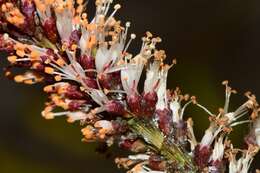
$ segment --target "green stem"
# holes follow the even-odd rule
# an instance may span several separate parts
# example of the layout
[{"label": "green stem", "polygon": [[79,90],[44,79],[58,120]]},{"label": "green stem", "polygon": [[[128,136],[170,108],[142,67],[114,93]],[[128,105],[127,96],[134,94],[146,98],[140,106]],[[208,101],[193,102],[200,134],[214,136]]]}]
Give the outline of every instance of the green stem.
[{"label": "green stem", "polygon": [[173,162],[177,165],[179,169],[185,171],[190,170],[187,172],[191,173],[195,173],[196,171],[196,166],[193,164],[192,159],[188,154],[182,151],[181,147],[176,144],[167,142],[164,140],[164,136],[160,130],[153,123],[135,118],[134,118],[130,120],[129,119],[128,124],[131,130],[136,133],[140,136],[148,143],[154,147],[157,151],[158,152],[168,160]]}]

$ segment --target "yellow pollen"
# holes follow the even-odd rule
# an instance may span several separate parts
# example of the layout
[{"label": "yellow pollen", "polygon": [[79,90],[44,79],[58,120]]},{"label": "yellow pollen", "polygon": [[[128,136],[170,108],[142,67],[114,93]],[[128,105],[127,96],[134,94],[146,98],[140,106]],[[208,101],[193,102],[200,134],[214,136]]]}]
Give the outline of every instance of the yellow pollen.
[{"label": "yellow pollen", "polygon": [[91,139],[92,138],[94,134],[92,130],[90,128],[86,127],[87,128],[83,128],[81,131],[85,137],[87,139]]},{"label": "yellow pollen", "polygon": [[48,104],[47,102],[46,105],[47,105],[42,113],[42,114],[46,112],[51,112],[53,109],[53,107],[49,105]]},{"label": "yellow pollen", "polygon": [[56,62],[60,67],[61,65],[61,67],[65,65],[65,61],[61,58],[59,58]]},{"label": "yellow pollen", "polygon": [[71,48],[74,52],[77,48],[77,45],[75,44],[74,43],[71,47]]},{"label": "yellow pollen", "polygon": [[14,77],[15,82],[20,83],[24,81],[24,77],[22,75],[18,75]]},{"label": "yellow pollen", "polygon": [[102,136],[102,133],[104,136],[107,132],[107,130],[103,128],[99,130],[99,132]]},{"label": "yellow pollen", "polygon": [[73,8],[73,1],[71,0],[67,0],[67,6],[70,10],[71,9]]},{"label": "yellow pollen", "polygon": [[45,70],[45,73],[49,74],[53,74],[54,73],[54,69],[50,67],[45,67],[44,72]]},{"label": "yellow pollen", "polygon": [[62,13],[64,9],[62,6],[59,6],[55,8],[55,11],[58,13]]},{"label": "yellow pollen", "polygon": [[50,59],[46,59],[44,62],[46,64],[48,64],[52,61]]},{"label": "yellow pollen", "polygon": [[88,24],[87,26],[87,30],[92,31],[94,31],[96,28],[96,24]]},{"label": "yellow pollen", "polygon": [[68,47],[66,43],[63,43],[62,45],[62,49],[64,52],[67,48]]},{"label": "yellow pollen", "polygon": [[47,112],[44,116],[43,114],[43,117],[48,120],[54,119],[54,114],[50,112],[48,114]]},{"label": "yellow pollen", "polygon": [[25,80],[24,83],[30,85],[36,83],[31,79],[27,80]]},{"label": "yellow pollen", "polygon": [[32,67],[33,69],[37,69],[39,67],[40,63],[38,62],[34,62],[36,63],[33,63]]},{"label": "yellow pollen", "polygon": [[59,75],[56,75],[55,78],[56,81],[61,81],[62,79],[63,78]]},{"label": "yellow pollen", "polygon": [[45,86],[43,90],[45,91],[43,92],[48,92],[46,93],[54,91],[54,89],[53,85],[47,85],[49,86]]},{"label": "yellow pollen", "polygon": [[12,24],[18,27],[24,23],[25,18],[18,8],[16,7],[11,3],[6,3],[1,6],[2,11],[5,13],[6,20]]},{"label": "yellow pollen", "polygon": [[53,4],[54,2],[54,0],[45,0],[45,3],[49,5]]},{"label": "yellow pollen", "polygon": [[16,56],[8,56],[8,58],[7,58],[9,62],[14,63],[16,62],[17,58]]},{"label": "yellow pollen", "polygon": [[27,47],[23,44],[21,43],[16,43],[14,47],[16,51],[17,50],[23,50]]},{"label": "yellow pollen", "polygon": [[32,60],[38,60],[39,56],[39,53],[36,51],[32,51],[30,55]]},{"label": "yellow pollen", "polygon": [[16,53],[18,56],[23,57],[25,56],[25,52],[22,50],[17,50]]},{"label": "yellow pollen", "polygon": [[57,94],[62,94],[66,92],[67,88],[65,87],[59,87],[57,92],[59,93]]},{"label": "yellow pollen", "polygon": [[83,0],[77,0],[77,1],[78,4],[82,4],[83,2]]},{"label": "yellow pollen", "polygon": [[87,44],[86,45],[88,49],[91,49],[96,43],[96,37],[93,35],[91,36],[90,37],[87,41]]},{"label": "yellow pollen", "polygon": [[74,123],[75,121],[73,118],[69,117],[67,119],[68,124],[69,123]]},{"label": "yellow pollen", "polygon": [[61,103],[57,105],[61,107],[65,110],[67,110],[69,108],[68,104],[67,104],[64,102],[59,102]]},{"label": "yellow pollen", "polygon": [[44,4],[38,4],[37,7],[39,10],[39,11],[44,12],[46,11],[46,8]]}]

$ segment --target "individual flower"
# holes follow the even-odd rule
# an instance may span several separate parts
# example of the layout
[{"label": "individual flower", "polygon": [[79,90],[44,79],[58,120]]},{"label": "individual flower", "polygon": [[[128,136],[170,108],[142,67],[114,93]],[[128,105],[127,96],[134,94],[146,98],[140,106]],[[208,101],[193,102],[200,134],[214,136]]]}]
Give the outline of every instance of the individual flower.
[{"label": "individual flower", "polygon": [[245,123],[250,123],[253,121],[251,120],[244,120],[238,121],[240,118],[248,114],[249,114],[250,110],[255,111],[256,108],[257,110],[258,104],[255,97],[255,96],[250,93],[246,93],[247,98],[248,96],[248,101],[247,101],[239,107],[233,112],[229,112],[228,108],[229,108],[230,97],[232,93],[236,93],[236,91],[231,89],[233,88],[228,86],[228,81],[224,81],[222,85],[225,85],[226,91],[226,95],[225,104],[223,110],[222,107],[219,111],[218,115],[213,114],[207,109],[201,105],[197,103],[194,103],[198,106],[207,112],[210,116],[210,125],[208,129],[206,130],[204,135],[200,143],[196,146],[195,150],[195,154],[196,158],[195,160],[201,169],[203,169],[207,167],[210,156],[212,152],[212,146],[211,146],[214,141],[218,136],[220,133],[224,133],[228,134],[232,131],[232,127]]},{"label": "individual flower", "polygon": [[[236,172],[246,173],[248,172],[251,164],[252,164],[253,158],[259,150],[259,147],[251,146],[249,146],[247,150],[242,150],[233,149],[232,145],[231,147],[231,149],[227,154],[228,159],[229,157],[229,172],[232,173],[238,173]],[[241,152],[242,156],[237,160],[237,153],[238,153]]]}]

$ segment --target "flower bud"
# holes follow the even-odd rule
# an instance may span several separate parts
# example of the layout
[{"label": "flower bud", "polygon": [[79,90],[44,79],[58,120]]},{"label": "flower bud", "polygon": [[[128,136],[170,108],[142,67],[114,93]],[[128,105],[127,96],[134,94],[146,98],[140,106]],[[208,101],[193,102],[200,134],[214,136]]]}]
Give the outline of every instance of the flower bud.
[{"label": "flower bud", "polygon": [[57,41],[57,31],[55,19],[52,17],[50,17],[46,19],[43,24],[43,28],[49,40],[54,43]]},{"label": "flower bud", "polygon": [[69,85],[66,89],[65,96],[71,99],[80,99],[84,97],[84,94],[78,90],[78,87],[74,85]]},{"label": "flower bud", "polygon": [[209,161],[210,155],[211,157],[212,150],[209,146],[205,146],[197,145],[195,148],[195,153],[194,153],[195,155],[194,160],[195,158],[195,162],[197,165],[201,170],[206,167]]},{"label": "flower bud", "polygon": [[142,109],[141,104],[142,98],[138,93],[134,92],[131,93],[131,94],[127,96],[127,103],[129,107],[129,108],[132,112],[138,116],[142,116]]},{"label": "flower bud", "polygon": [[169,135],[171,132],[173,128],[173,124],[172,120],[171,111],[168,109],[166,108],[162,110],[156,110],[156,116],[158,117],[158,121],[159,127],[161,130],[165,135]]},{"label": "flower bud", "polygon": [[144,104],[143,108],[143,112],[145,115],[150,117],[151,116],[152,116],[155,110],[156,104],[158,100],[157,93],[155,91],[151,91],[149,92],[144,94],[143,97],[143,104]]},{"label": "flower bud", "polygon": [[95,89],[99,88],[98,87],[96,80],[91,78],[87,78],[83,79],[83,80],[87,87]]},{"label": "flower bud", "polygon": [[124,105],[119,101],[113,100],[108,101],[105,105],[106,111],[110,113],[115,115],[119,115],[121,116],[125,114],[125,112]]}]

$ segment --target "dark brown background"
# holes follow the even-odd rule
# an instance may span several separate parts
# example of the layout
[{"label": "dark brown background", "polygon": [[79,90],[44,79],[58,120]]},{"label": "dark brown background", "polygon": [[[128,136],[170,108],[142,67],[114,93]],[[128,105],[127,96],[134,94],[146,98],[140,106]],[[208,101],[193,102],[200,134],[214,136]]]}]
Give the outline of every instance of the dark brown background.
[{"label": "dark brown background", "polygon": [[[236,107],[245,100],[243,93],[249,89],[260,97],[259,65],[260,61],[260,1],[256,0],[162,0],[125,0],[120,3],[124,6],[120,12],[120,18],[125,22],[128,18],[133,24],[131,30],[140,38],[147,29],[162,37],[163,41],[160,47],[165,48],[169,58],[178,58],[178,64],[169,74],[169,89],[179,86],[186,92],[197,96],[201,104],[208,106],[210,110],[215,111],[224,104],[224,89],[220,81],[227,79],[231,81],[231,85],[241,93],[232,98],[232,108]],[[113,157],[108,158],[104,155],[95,153],[96,144],[86,145],[79,140],[82,138],[78,124],[67,124],[63,117],[52,121],[45,121],[40,115],[46,97],[41,90],[41,86],[30,86],[20,85],[5,79],[1,73],[0,88],[0,173],[73,173],[91,172],[95,173],[104,172],[118,172],[113,162]],[[208,125],[207,115],[193,106],[186,111],[188,115],[194,117],[197,136],[199,139]],[[230,138],[235,140],[237,145],[242,144],[243,134],[247,134],[246,125],[235,129]],[[93,12],[93,0],[89,1],[89,10]],[[136,40],[130,49],[137,51],[135,45],[140,45]],[[256,167],[260,168],[260,160],[258,155],[258,161],[253,162]],[[5,66],[6,62],[3,57],[0,64],[1,68]],[[117,149],[112,149],[108,152],[113,153]]]}]

